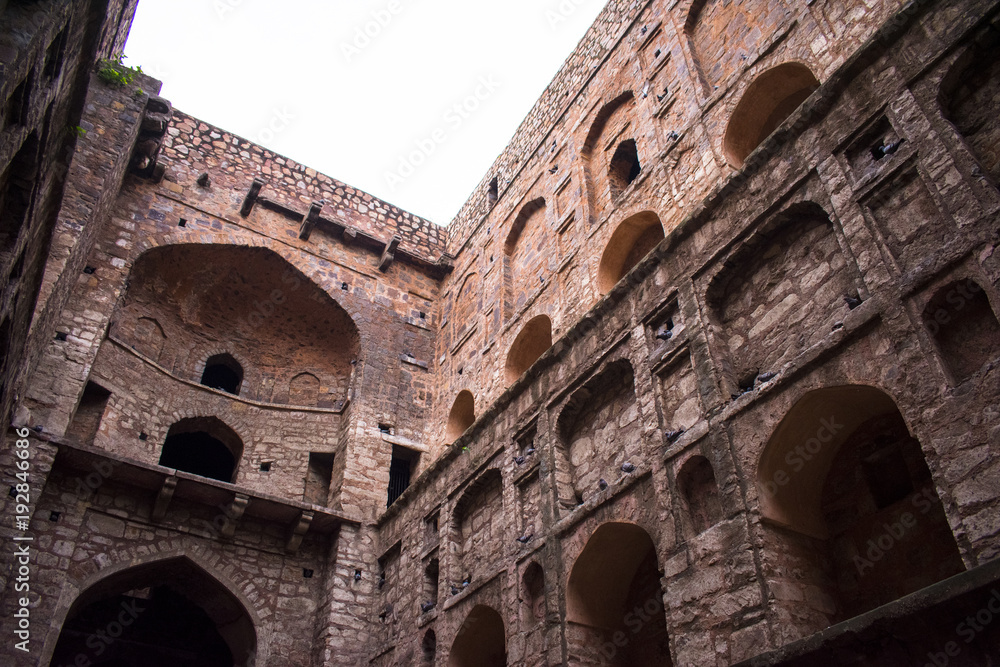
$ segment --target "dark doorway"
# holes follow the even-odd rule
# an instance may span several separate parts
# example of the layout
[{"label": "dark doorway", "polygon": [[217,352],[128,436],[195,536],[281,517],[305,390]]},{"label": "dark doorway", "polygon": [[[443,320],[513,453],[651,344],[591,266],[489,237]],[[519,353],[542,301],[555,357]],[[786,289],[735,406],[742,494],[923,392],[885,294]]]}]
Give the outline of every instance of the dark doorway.
[{"label": "dark doorway", "polygon": [[239,395],[243,377],[243,368],[230,354],[219,354],[208,359],[201,380],[200,384],[235,395]]},{"label": "dark doorway", "polygon": [[225,482],[234,482],[237,465],[243,449],[242,441],[229,427],[216,418],[198,418],[182,420],[172,426],[164,443],[159,464],[166,467]]}]

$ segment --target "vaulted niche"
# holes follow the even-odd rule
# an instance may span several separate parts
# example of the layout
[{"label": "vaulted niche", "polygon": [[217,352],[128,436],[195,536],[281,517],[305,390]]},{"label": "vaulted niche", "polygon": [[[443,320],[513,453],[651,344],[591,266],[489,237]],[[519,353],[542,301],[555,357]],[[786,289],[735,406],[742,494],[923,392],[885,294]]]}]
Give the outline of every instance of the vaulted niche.
[{"label": "vaulted niche", "polygon": [[541,357],[552,345],[552,325],[548,316],[540,315],[526,323],[512,345],[507,357],[505,371],[506,378],[508,383],[513,383]]},{"label": "vaulted niche", "polygon": [[[646,531],[635,524],[614,522],[601,525],[593,534],[572,567],[566,589],[567,627],[566,633],[569,664],[583,664],[594,667],[668,667],[672,665],[661,584],[661,576],[655,545]],[[634,623],[640,612],[645,623]]]},{"label": "vaulted niche", "polygon": [[449,445],[462,436],[467,429],[475,423],[475,400],[471,392],[464,390],[458,394],[451,409],[446,427],[446,441]]},{"label": "vaulted niche", "polygon": [[748,87],[733,113],[726,130],[723,146],[727,158],[733,167],[740,168],[748,156],[804,102],[819,86],[819,82],[807,66],[796,63],[785,63],[763,73]]},{"label": "vaulted niche", "polygon": [[631,216],[619,224],[604,250],[598,270],[598,288],[601,294],[606,294],[648,254],[665,236],[659,217],[653,212],[648,211]]},{"label": "vaulted niche", "polygon": [[173,245],[147,251],[134,264],[124,300],[116,312],[113,336],[145,353],[157,352],[157,363],[177,375],[255,401],[329,408],[348,398],[353,369],[360,353],[360,335],[350,316],[322,289],[270,249],[214,245]]},{"label": "vaulted niche", "polygon": [[253,621],[242,603],[221,583],[188,559],[182,557],[139,566],[111,575],[84,591],[72,605],[63,624],[51,663],[55,665],[81,664],[78,658],[85,656],[93,658],[85,663],[107,667],[141,665],[145,667],[249,667],[257,661],[257,638]]},{"label": "vaulted niche", "polygon": [[789,635],[805,636],[888,603],[961,572],[965,569],[918,440],[912,437],[892,398],[876,388],[856,385],[815,390],[802,397],[778,424],[761,455],[757,475],[757,490],[764,533],[764,549],[769,552],[767,578],[774,590],[783,591],[775,602],[783,618],[794,619]]},{"label": "vaulted niche", "polygon": [[184,419],[171,426],[163,446],[159,464],[166,467],[225,482],[234,482],[238,465],[243,452],[243,442],[236,433],[219,419],[213,417]]}]

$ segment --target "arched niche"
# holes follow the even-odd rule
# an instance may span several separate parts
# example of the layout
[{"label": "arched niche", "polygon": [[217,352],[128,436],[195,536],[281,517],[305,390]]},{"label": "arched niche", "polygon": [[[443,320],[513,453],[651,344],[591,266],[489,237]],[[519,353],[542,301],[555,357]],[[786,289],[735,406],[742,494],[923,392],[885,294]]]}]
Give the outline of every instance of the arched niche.
[{"label": "arched niche", "polygon": [[103,649],[95,665],[118,664],[151,667],[251,667],[257,659],[257,632],[250,614],[237,597],[218,581],[187,558],[176,557],[131,568],[111,575],[84,590],[73,603],[63,623],[51,664],[74,664],[79,655],[95,657],[94,638],[115,623],[114,632],[121,635],[113,642],[99,642]]},{"label": "arched niche", "polygon": [[244,445],[238,434],[216,417],[185,418],[171,426],[161,452],[159,464],[166,467],[217,480],[230,483],[235,481],[239,463],[243,453]]},{"label": "arched niche", "polygon": [[702,533],[722,519],[722,508],[718,486],[712,465],[704,456],[696,455],[687,460],[681,468],[677,476],[677,483],[687,509],[689,524],[694,534]]},{"label": "arched niche", "polygon": [[984,364],[996,357],[1000,346],[1000,325],[987,294],[977,281],[969,279],[951,282],[937,290],[927,304],[923,312],[924,324],[934,340],[943,363],[956,383],[964,381],[980,370]]},{"label": "arched niche", "polygon": [[547,272],[549,258],[545,245],[547,228],[545,224],[546,202],[544,198],[536,198],[524,205],[512,224],[504,245],[503,265],[504,269],[504,314],[507,319],[522,308],[534,292],[540,288]]},{"label": "arched niche", "polygon": [[726,157],[732,167],[740,168],[748,156],[820,86],[819,81],[808,67],[799,63],[784,63],[764,72],[751,83],[733,112],[724,135],[723,146]]},{"label": "arched niche", "polygon": [[[571,660],[589,657],[588,665],[614,667],[625,664],[634,667],[662,667],[672,665],[665,615],[659,563],[654,542],[643,528],[631,523],[611,522],[597,528],[572,566],[566,589],[567,643]],[[641,609],[646,620],[636,632],[634,626],[627,625],[630,610]],[[612,640],[618,633],[627,638],[624,646]]]},{"label": "arched niche", "polygon": [[506,360],[505,369],[506,378],[508,383],[513,383],[545,353],[552,346],[552,323],[547,315],[539,315],[527,322],[512,344]]},{"label": "arched niche", "polygon": [[582,151],[585,177],[585,188],[591,223],[599,222],[611,208],[615,199],[635,177],[634,168],[638,163],[637,128],[632,126],[634,116],[635,98],[631,91],[626,91],[608,102],[597,113],[585,139]]},{"label": "arched niche", "polygon": [[450,411],[446,428],[446,441],[450,444],[459,438],[474,423],[476,418],[475,411],[475,399],[471,392],[467,390],[463,390],[457,396]]},{"label": "arched niche", "polygon": [[659,218],[654,212],[646,211],[632,216],[620,223],[605,247],[598,269],[598,288],[601,294],[606,294],[664,238],[664,231]]},{"label": "arched niche", "polygon": [[849,385],[811,391],[798,400],[776,427],[761,454],[756,477],[757,493],[770,563],[796,563],[796,573],[775,566],[768,575],[770,583],[784,591],[777,605],[787,604],[801,594],[795,616],[799,634],[804,636],[887,603],[963,571],[964,566],[918,440],[912,437],[893,399],[876,387]]},{"label": "arched niche", "polygon": [[505,622],[497,611],[484,605],[476,605],[468,615],[460,629],[449,653],[448,667],[504,667],[507,663]]}]

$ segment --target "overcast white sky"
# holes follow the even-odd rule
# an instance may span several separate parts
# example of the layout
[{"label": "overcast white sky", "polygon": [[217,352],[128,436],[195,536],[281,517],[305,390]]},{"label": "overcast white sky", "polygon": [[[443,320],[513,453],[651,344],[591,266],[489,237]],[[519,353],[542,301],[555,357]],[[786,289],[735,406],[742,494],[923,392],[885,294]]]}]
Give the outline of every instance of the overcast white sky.
[{"label": "overcast white sky", "polygon": [[164,81],[162,94],[181,110],[247,138],[441,225],[450,222],[605,4],[600,0],[283,0],[141,0],[126,50],[127,62]]}]

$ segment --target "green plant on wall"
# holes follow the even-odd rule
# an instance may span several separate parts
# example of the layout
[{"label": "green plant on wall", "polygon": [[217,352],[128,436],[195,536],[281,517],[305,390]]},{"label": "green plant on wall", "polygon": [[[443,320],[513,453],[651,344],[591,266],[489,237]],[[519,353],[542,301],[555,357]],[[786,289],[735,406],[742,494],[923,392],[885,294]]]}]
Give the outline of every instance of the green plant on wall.
[{"label": "green plant on wall", "polygon": [[96,68],[96,72],[99,79],[108,85],[121,88],[130,85],[142,71],[141,67],[132,68],[124,64],[125,56],[122,54],[118,54],[106,59],[102,59],[98,61]]}]

